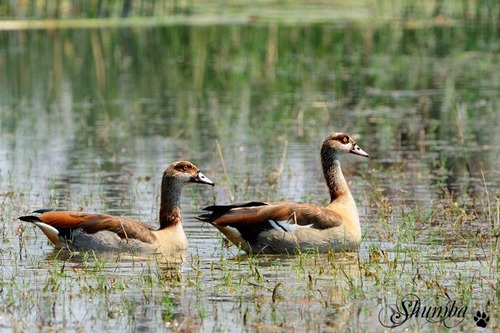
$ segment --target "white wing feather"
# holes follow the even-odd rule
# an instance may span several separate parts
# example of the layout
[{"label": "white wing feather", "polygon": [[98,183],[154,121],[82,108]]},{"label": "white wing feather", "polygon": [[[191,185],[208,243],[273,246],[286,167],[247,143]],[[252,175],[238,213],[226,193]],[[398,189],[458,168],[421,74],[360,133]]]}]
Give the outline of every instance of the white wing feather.
[{"label": "white wing feather", "polygon": [[281,231],[289,232],[293,232],[300,228],[311,228],[313,224],[304,225],[300,225],[296,223],[291,223],[291,221],[290,220],[286,220],[280,221],[269,220],[269,222],[273,228],[274,228]]}]

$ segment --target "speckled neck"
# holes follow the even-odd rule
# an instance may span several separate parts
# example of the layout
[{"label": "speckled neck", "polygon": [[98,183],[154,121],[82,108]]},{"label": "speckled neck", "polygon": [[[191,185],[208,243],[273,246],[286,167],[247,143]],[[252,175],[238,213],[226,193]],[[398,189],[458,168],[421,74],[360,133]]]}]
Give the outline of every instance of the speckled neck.
[{"label": "speckled neck", "polygon": [[341,169],[338,152],[328,147],[323,147],[321,151],[321,157],[324,176],[330,193],[331,201],[332,202],[336,200],[340,197],[350,194],[348,186]]},{"label": "speckled neck", "polygon": [[161,197],[159,218],[160,224],[160,230],[169,227],[174,226],[181,223],[181,214],[180,205],[182,189],[183,186],[177,181],[171,177],[164,176],[162,180],[161,191]]}]

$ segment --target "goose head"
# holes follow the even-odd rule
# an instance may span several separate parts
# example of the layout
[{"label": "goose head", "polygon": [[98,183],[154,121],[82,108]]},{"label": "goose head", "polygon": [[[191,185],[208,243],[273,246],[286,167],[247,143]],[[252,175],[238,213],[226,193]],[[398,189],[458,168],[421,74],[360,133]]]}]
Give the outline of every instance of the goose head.
[{"label": "goose head", "polygon": [[174,182],[180,185],[185,185],[193,183],[203,184],[210,185],[214,186],[214,182],[205,176],[196,166],[191,163],[187,161],[177,161],[179,162],[174,162],[169,165],[164,172],[163,178]]},{"label": "goose head", "polygon": [[331,133],[324,141],[322,147],[322,155],[329,153],[333,155],[352,153],[353,154],[369,158],[369,155],[359,147],[355,141],[348,135],[344,133]]}]

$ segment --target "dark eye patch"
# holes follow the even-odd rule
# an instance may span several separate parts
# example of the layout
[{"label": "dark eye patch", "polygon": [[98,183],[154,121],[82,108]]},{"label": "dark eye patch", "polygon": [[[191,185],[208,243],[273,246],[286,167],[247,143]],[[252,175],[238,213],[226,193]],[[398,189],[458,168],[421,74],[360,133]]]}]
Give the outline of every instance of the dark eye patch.
[{"label": "dark eye patch", "polygon": [[175,167],[176,170],[180,172],[186,172],[192,168],[191,165],[190,165],[186,163],[178,163]]},{"label": "dark eye patch", "polygon": [[334,139],[336,140],[343,144],[345,144],[349,143],[350,139],[348,135],[340,135],[342,136],[338,136]]}]

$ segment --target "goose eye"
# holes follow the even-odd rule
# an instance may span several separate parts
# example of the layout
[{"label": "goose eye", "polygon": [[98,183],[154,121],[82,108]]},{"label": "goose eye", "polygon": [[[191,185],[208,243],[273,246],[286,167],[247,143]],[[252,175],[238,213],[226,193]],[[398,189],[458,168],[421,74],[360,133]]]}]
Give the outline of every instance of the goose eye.
[{"label": "goose eye", "polygon": [[342,138],[344,144],[348,143],[349,141],[348,137],[346,136],[344,136],[343,139]]},{"label": "goose eye", "polygon": [[190,166],[186,164],[180,164],[176,166],[175,169],[180,172],[187,172],[190,168]]}]

